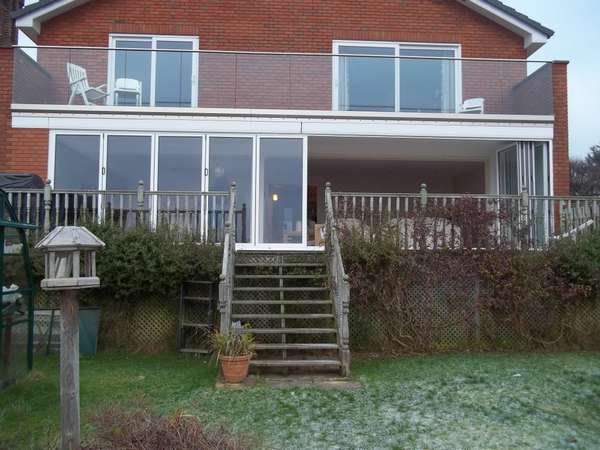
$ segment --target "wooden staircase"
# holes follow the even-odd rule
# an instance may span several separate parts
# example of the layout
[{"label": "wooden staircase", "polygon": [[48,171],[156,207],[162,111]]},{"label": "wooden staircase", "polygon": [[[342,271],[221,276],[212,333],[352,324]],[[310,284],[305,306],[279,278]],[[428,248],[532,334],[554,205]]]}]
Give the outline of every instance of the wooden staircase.
[{"label": "wooden staircase", "polygon": [[337,371],[343,368],[339,354],[338,327],[330,290],[325,256],[324,252],[290,252],[286,253],[248,252],[236,252],[234,281],[231,305],[231,321],[238,321],[251,327],[247,330],[255,335],[257,354],[250,364],[257,370],[279,368],[301,368],[315,370]]}]

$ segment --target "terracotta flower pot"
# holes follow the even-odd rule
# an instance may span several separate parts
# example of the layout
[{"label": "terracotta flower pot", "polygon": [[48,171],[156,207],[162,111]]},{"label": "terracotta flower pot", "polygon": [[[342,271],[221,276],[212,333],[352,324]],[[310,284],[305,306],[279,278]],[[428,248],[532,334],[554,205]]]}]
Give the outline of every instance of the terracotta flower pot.
[{"label": "terracotta flower pot", "polygon": [[250,359],[251,359],[251,355],[244,356],[220,356],[219,359],[221,363],[222,373],[227,383],[240,383],[248,376]]}]

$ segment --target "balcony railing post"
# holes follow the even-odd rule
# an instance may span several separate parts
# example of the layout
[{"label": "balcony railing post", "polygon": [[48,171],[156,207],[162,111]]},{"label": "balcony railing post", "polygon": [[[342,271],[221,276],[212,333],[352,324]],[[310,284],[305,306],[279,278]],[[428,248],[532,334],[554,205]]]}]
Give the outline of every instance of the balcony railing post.
[{"label": "balcony railing post", "polygon": [[420,186],[420,203],[421,209],[425,209],[427,205],[428,199],[427,183],[422,183]]},{"label": "balcony railing post", "polygon": [[44,189],[43,199],[44,203],[44,223],[43,227],[44,235],[49,234],[51,227],[51,215],[52,195],[52,191],[51,180],[47,180]]},{"label": "balcony railing post", "polygon": [[144,182],[140,179],[137,186],[137,210],[138,224],[144,224],[144,208],[145,204],[144,193]]}]

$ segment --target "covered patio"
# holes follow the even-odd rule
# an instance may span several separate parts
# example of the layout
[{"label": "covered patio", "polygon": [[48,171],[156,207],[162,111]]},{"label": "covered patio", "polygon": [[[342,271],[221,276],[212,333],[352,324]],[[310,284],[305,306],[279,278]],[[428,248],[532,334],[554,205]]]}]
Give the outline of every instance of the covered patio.
[{"label": "covered patio", "polygon": [[431,139],[367,137],[319,137],[308,137],[308,242],[314,241],[314,224],[325,223],[324,190],[326,182],[330,182],[335,191],[348,192],[407,193],[417,194],[422,183],[426,183],[429,192],[433,194],[466,194],[477,195],[498,193],[498,183],[497,168],[498,152],[516,143],[510,141],[488,140]]}]

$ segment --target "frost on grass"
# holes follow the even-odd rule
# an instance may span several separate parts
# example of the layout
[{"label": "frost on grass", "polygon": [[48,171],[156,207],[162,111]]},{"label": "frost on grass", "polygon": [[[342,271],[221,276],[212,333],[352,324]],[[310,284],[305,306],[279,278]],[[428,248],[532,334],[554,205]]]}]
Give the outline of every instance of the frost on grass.
[{"label": "frost on grass", "polygon": [[[265,448],[306,449],[388,449],[393,448],[478,449],[533,448],[545,449],[564,448],[600,448],[600,355],[591,355],[597,364],[588,364],[590,356],[585,359],[546,355],[516,356],[512,359],[504,356],[487,355],[467,356],[421,358],[418,365],[408,359],[379,362],[375,371],[368,365],[359,366],[355,372],[363,385],[362,389],[350,391],[322,391],[310,389],[278,390],[262,387],[235,392],[198,389],[185,407],[205,421],[223,424],[236,433],[251,433],[259,436]],[[563,368],[570,363],[569,370]]]}]

